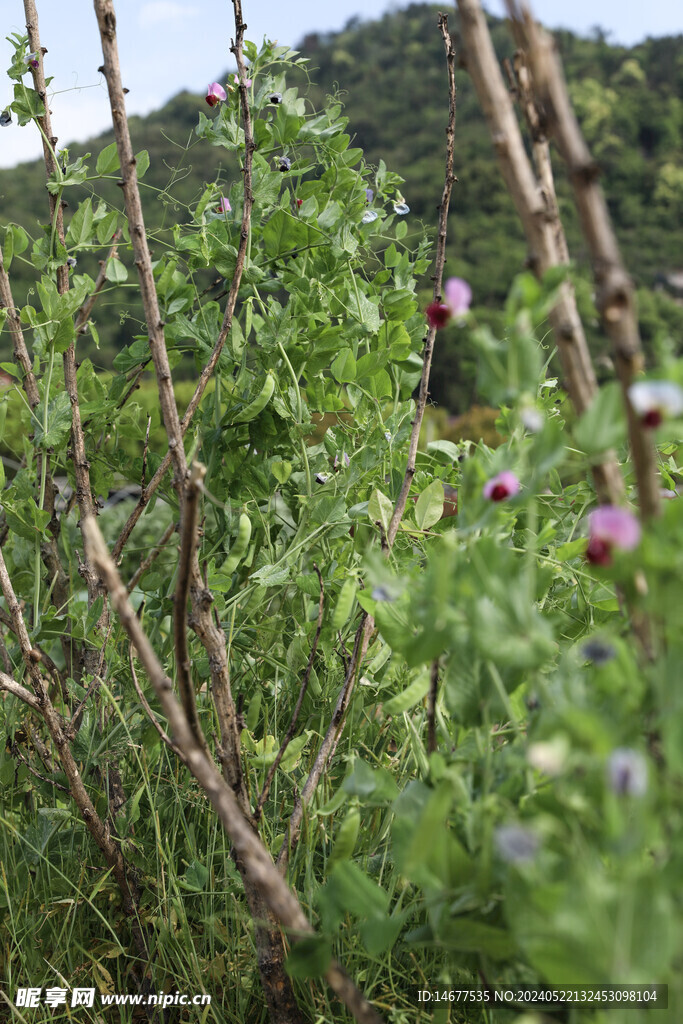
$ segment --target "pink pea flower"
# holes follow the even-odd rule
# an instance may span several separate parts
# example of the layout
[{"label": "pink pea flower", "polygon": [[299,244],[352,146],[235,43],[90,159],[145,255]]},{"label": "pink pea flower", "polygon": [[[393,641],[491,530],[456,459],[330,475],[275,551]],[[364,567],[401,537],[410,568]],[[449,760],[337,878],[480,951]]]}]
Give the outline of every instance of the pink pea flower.
[{"label": "pink pea flower", "polygon": [[[243,83],[246,88],[251,87],[253,81],[249,78],[245,78]],[[240,82],[239,76],[237,74],[233,74],[232,79],[237,86],[239,86]]]},{"label": "pink pea flower", "polygon": [[446,281],[444,289],[444,296],[446,304],[450,306],[453,317],[468,312],[472,299],[472,293],[471,288],[465,280],[457,277],[451,277]]},{"label": "pink pea flower", "polygon": [[630,386],[628,390],[629,398],[635,412],[639,417],[643,426],[650,428],[657,428],[666,417],[675,417],[683,413],[683,389],[675,383],[670,381],[639,381]]},{"label": "pink pea flower", "polygon": [[205,99],[208,105],[212,107],[216,105],[221,101],[225,101],[227,98],[227,94],[225,90],[217,81],[209,85]]},{"label": "pink pea flower", "polygon": [[447,280],[444,286],[444,295],[442,301],[434,301],[428,305],[425,311],[429,325],[437,329],[444,327],[452,317],[462,315],[469,309],[472,298],[471,288],[467,282],[457,277],[452,277]]},{"label": "pink pea flower", "polygon": [[491,501],[498,502],[506,499],[518,493],[521,487],[520,481],[515,474],[508,470],[506,470],[487,481],[483,489],[483,496]]},{"label": "pink pea flower", "polygon": [[586,559],[592,564],[606,566],[612,563],[612,549],[632,550],[638,545],[641,535],[641,528],[638,519],[628,510],[612,506],[602,506],[591,513],[588,520],[589,534],[589,541],[586,551]]},{"label": "pink pea flower", "polygon": [[218,205],[218,211],[221,213],[226,213],[231,212],[231,205],[228,199],[222,196]]}]

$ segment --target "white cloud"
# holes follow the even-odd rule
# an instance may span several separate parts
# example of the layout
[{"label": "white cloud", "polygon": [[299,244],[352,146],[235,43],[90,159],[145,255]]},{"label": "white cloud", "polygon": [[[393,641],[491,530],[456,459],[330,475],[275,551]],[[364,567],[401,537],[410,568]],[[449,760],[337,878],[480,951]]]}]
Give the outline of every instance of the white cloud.
[{"label": "white cloud", "polygon": [[176,21],[195,14],[195,8],[169,0],[153,0],[152,2],[145,3],[141,9],[138,16],[139,24],[143,27],[149,27],[161,24],[172,20]]}]

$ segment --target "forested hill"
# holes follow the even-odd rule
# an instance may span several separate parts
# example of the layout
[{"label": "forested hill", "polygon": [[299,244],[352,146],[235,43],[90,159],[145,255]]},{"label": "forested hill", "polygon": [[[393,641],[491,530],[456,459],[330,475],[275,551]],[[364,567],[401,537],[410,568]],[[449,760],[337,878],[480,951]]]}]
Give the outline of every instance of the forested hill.
[{"label": "forested hill", "polygon": [[[633,48],[613,46],[599,32],[587,40],[562,31],[558,38],[573,98],[590,147],[603,169],[604,183],[625,260],[641,291],[641,318],[646,345],[660,329],[680,337],[683,332],[683,310],[663,291],[650,291],[681,264],[679,232],[683,195],[683,36],[651,39]],[[301,79],[315,105],[331,92],[343,100],[350,130],[372,164],[382,160],[406,179],[404,195],[414,217],[433,227],[442,186],[447,86],[442,40],[437,28],[437,6],[416,4],[374,22],[352,21],[339,33],[307,35],[298,47],[309,60],[310,85]],[[514,275],[524,263],[525,246],[515,212],[501,184],[487,131],[466,71],[457,72],[456,184],[453,195],[447,272],[470,280],[477,307],[499,307]],[[219,173],[233,181],[237,169],[221,168],[219,151],[198,142],[193,133],[199,109],[207,110],[202,96],[181,93],[149,117],[131,119],[135,147],[149,149],[147,217],[151,229],[170,225],[201,193],[202,185]],[[35,236],[44,187],[39,163],[0,172],[0,222],[21,222]],[[575,260],[585,267],[585,257],[567,184],[557,160],[560,203]],[[130,339],[131,328],[117,319],[112,329],[102,332],[104,360],[111,346]],[[491,18],[494,42],[501,57],[513,50],[503,22]],[[97,152],[114,137],[108,134],[70,152]],[[113,185],[103,193],[118,206],[121,196]],[[452,14],[451,24],[457,40],[457,15]],[[590,287],[586,283],[584,304],[589,304]],[[53,116],[59,126],[58,101]],[[189,138],[194,148],[182,152]]]}]

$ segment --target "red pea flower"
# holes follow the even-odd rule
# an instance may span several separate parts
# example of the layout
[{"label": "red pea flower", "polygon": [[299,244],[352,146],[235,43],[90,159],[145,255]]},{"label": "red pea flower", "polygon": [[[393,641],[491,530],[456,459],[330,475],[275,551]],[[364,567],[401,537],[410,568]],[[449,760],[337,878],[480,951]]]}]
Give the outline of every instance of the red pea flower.
[{"label": "red pea flower", "polygon": [[451,308],[445,303],[434,300],[427,306],[425,312],[429,326],[439,329],[445,326],[451,318]]},{"label": "red pea flower", "polygon": [[484,498],[497,502],[502,501],[517,494],[521,488],[520,482],[516,475],[508,470],[504,470],[496,476],[487,481],[483,489],[483,494]]},{"label": "red pea flower", "polygon": [[226,100],[227,94],[225,90],[217,81],[209,85],[205,99],[208,105],[212,107],[216,105],[220,102]]},{"label": "red pea flower", "polygon": [[628,510],[612,506],[603,506],[592,512],[588,519],[589,541],[586,550],[586,560],[592,564],[606,566],[612,563],[612,549],[631,551],[638,545],[641,535],[641,528],[638,519]]}]

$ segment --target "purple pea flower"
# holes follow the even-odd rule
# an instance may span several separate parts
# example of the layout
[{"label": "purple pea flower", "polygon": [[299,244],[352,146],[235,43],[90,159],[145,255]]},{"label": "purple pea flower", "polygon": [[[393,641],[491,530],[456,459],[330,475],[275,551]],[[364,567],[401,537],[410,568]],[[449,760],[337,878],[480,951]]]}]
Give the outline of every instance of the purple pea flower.
[{"label": "purple pea flower", "polygon": [[518,493],[521,487],[520,481],[515,474],[508,470],[506,470],[487,481],[483,489],[483,494],[484,498],[497,502],[504,500]]},{"label": "purple pea flower", "polygon": [[208,85],[207,94],[205,98],[208,105],[212,107],[227,99],[227,94],[225,90],[217,81]]},{"label": "purple pea flower", "polygon": [[629,748],[617,748],[612,752],[607,765],[607,776],[610,787],[617,796],[643,797],[647,790],[647,764],[644,757],[637,751]]},{"label": "purple pea flower", "polygon": [[278,158],[278,171],[285,172],[291,169],[291,161],[287,156],[282,156]]},{"label": "purple pea flower", "polygon": [[226,213],[231,212],[232,208],[229,199],[221,196],[218,206],[218,211],[221,213]]},{"label": "purple pea flower", "polygon": [[9,125],[12,121],[11,113],[9,109],[5,109],[0,115],[0,126],[4,127]]},{"label": "purple pea flower", "polygon": [[529,829],[517,824],[511,824],[497,827],[494,833],[494,842],[498,854],[503,861],[514,864],[520,864],[532,861],[538,849],[539,843],[538,837]]},{"label": "purple pea flower", "polygon": [[24,62],[29,66],[35,69],[37,69],[39,65],[38,52],[34,52],[29,54],[24,58]]},{"label": "purple pea flower", "polygon": [[592,564],[606,566],[612,563],[612,549],[632,550],[638,545],[641,535],[641,528],[638,519],[626,509],[606,505],[599,508],[590,514],[588,521],[589,533],[589,541],[586,551],[586,559]]}]

